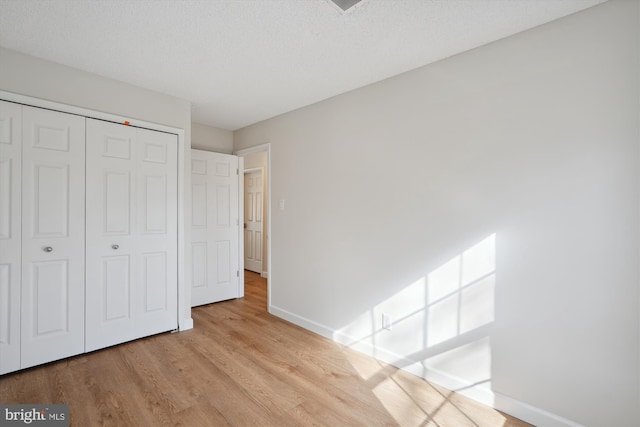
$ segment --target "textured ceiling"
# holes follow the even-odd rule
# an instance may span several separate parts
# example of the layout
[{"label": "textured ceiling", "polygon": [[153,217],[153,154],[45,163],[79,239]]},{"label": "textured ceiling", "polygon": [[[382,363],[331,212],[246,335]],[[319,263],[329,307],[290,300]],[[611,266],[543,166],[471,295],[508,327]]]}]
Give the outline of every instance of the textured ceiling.
[{"label": "textured ceiling", "polygon": [[0,0],[0,46],[192,101],[192,121],[233,130],[430,63],[556,19],[603,2],[599,0],[364,0],[345,12],[328,0]]}]

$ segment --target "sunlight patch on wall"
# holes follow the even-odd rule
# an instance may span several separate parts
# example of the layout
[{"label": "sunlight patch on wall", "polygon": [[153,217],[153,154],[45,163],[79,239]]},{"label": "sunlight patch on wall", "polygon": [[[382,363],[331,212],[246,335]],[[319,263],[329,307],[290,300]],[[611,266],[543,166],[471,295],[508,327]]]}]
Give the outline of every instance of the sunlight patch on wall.
[{"label": "sunlight patch on wall", "polygon": [[[454,390],[474,389],[472,393],[482,389],[490,393],[491,366],[491,349],[488,329],[483,328],[494,321],[494,308],[496,269],[496,235],[492,234],[481,241],[468,248],[362,314],[334,334],[334,340],[358,350],[427,378],[435,379],[439,383]],[[359,373],[367,380],[377,373],[368,370]],[[383,318],[390,323],[383,325]]]},{"label": "sunlight patch on wall", "polygon": [[441,373],[445,373],[450,377],[458,380],[461,384],[455,389],[465,387],[465,384],[490,390],[491,366],[491,354],[490,337],[485,338],[454,348],[450,350],[425,359],[422,363],[430,369]]},{"label": "sunlight patch on wall", "polygon": [[495,257],[495,233],[436,269],[428,275],[428,293],[427,346],[430,347],[477,328],[494,320]]}]

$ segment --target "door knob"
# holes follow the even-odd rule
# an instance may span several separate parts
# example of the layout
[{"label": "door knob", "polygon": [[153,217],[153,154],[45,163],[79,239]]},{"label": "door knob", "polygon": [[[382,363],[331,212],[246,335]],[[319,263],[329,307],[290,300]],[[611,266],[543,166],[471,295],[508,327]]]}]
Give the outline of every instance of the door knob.
[{"label": "door knob", "polygon": [[50,246],[48,246],[43,249],[46,252],[52,252],[53,250],[54,249]]},{"label": "door knob", "polygon": [[111,246],[113,250],[117,250],[119,249],[119,245],[115,244],[114,244]]}]

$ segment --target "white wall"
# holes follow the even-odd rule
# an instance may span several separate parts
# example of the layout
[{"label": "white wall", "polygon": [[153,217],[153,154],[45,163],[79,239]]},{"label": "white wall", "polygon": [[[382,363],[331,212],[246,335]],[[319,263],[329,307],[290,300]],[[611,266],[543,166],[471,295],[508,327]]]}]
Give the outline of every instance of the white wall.
[{"label": "white wall", "polygon": [[151,91],[69,67],[0,47],[0,89],[20,94],[104,112],[111,113],[184,129],[190,142],[190,125],[191,107],[188,101]]},{"label": "white wall", "polygon": [[[637,1],[611,1],[594,8],[428,66],[234,132],[235,150],[271,142],[272,259],[270,311],[304,326],[456,387],[491,380],[470,390],[480,399],[490,387],[495,393],[495,405],[541,425],[575,422],[591,426],[636,425],[640,417],[639,221],[640,215],[639,116],[639,9]],[[459,278],[484,268],[485,285],[456,292]],[[395,322],[391,331],[381,329],[381,312],[389,313]],[[453,298],[433,299],[452,285]],[[278,200],[285,200],[285,210],[278,210]]]},{"label": "white wall", "polygon": [[191,148],[227,154],[231,154],[233,151],[233,132],[228,130],[218,128],[193,122],[191,125]]},{"label": "white wall", "polygon": [[[190,171],[191,112],[190,101],[180,99],[113,80],[0,47],[0,90],[106,113],[183,129],[185,136],[185,170]],[[185,218],[190,218],[190,173],[185,173]],[[190,319],[190,287],[186,286],[186,304],[181,306],[181,319]],[[190,265],[190,245],[186,245],[185,265]],[[185,242],[190,241],[189,231],[191,227],[187,224],[184,228]],[[185,283],[190,283],[189,269],[185,269]]]}]

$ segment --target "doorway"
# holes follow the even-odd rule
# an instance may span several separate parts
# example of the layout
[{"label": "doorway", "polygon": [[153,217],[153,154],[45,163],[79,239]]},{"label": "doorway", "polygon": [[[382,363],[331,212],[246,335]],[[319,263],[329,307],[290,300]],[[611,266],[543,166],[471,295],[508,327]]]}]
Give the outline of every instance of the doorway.
[{"label": "doorway", "polygon": [[[271,269],[271,214],[270,191],[270,143],[235,151],[234,154],[243,158],[244,164],[244,171],[249,172],[262,171],[262,235],[261,270],[257,273],[263,278],[267,279],[267,306],[269,311],[271,304],[271,295],[273,275]],[[248,215],[247,208],[249,201],[244,199],[244,221],[247,222]],[[249,246],[245,240],[244,248],[245,256],[245,261]],[[245,269],[251,271],[245,263]],[[254,245],[254,257],[256,250]],[[255,194],[254,196],[254,207],[255,205]]]}]

